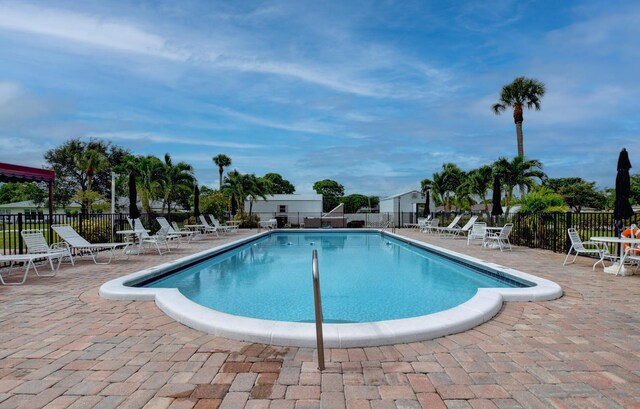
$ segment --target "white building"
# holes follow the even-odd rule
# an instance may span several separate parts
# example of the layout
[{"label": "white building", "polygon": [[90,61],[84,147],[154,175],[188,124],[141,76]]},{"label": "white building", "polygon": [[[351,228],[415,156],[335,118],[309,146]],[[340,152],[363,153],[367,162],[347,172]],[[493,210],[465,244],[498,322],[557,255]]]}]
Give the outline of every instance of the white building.
[{"label": "white building", "polygon": [[[421,210],[423,207],[426,199],[424,194],[416,190],[409,191],[386,197],[381,199],[379,206],[381,215],[383,213],[402,214],[402,218],[400,221],[399,216],[395,216],[394,219],[397,223],[403,224],[401,223],[415,222],[415,221],[419,206]],[[435,212],[435,204],[431,195],[430,196],[430,210]]]},{"label": "white building", "polygon": [[[267,196],[267,200],[260,198],[255,199],[253,203],[252,212],[260,217],[260,220],[268,220],[274,218],[279,219],[279,224],[302,225],[305,217],[320,217],[322,214],[322,195],[318,194],[276,194]],[[250,204],[249,200],[245,200],[244,204],[245,212],[249,213]]]}]

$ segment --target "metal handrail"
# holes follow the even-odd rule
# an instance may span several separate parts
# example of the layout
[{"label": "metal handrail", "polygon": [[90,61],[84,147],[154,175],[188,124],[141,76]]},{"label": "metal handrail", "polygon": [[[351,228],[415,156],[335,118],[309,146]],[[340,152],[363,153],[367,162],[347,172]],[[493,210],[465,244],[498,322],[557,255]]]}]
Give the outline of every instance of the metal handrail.
[{"label": "metal handrail", "polygon": [[317,251],[315,248],[312,253],[312,272],[314,296],[316,332],[317,344],[318,362],[318,369],[321,371],[325,369],[324,348],[322,325],[323,318],[322,311],[320,290],[319,269]]}]

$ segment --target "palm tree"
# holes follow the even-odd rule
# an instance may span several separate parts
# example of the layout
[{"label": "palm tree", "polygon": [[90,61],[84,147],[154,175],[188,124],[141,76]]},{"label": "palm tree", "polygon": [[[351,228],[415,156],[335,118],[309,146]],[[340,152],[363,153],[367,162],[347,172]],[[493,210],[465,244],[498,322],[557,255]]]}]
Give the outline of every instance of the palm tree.
[{"label": "palm tree", "polygon": [[532,189],[535,185],[534,178],[538,178],[541,182],[546,179],[546,174],[541,170],[543,165],[539,160],[526,160],[521,156],[517,156],[510,161],[506,158],[499,158],[494,164],[495,172],[500,175],[501,181],[505,188],[505,196],[506,214],[508,214],[511,201],[513,194],[513,190],[517,185],[521,193],[521,197],[524,197],[526,191]]},{"label": "palm tree", "polygon": [[516,126],[518,155],[524,157],[522,124],[523,122],[523,105],[529,109],[534,108],[540,111],[540,99],[545,95],[545,85],[541,82],[536,80],[523,77],[518,77],[511,83],[503,86],[500,97],[500,101],[492,106],[494,113],[498,115],[509,107],[514,107],[513,115]]},{"label": "palm tree", "polygon": [[243,210],[243,202],[245,197],[247,196],[245,190],[246,183],[242,175],[236,170],[228,172],[224,179],[224,183],[221,188],[224,193],[228,196],[231,204],[231,214],[235,215],[237,212],[239,206],[242,214]]},{"label": "palm tree", "polygon": [[163,213],[166,205],[170,217],[171,214],[171,204],[182,194],[189,194],[193,186],[195,179],[192,166],[184,162],[179,162],[174,165],[170,154],[166,152],[164,159],[162,177],[160,181],[161,189],[163,193],[163,200],[162,211]]},{"label": "palm tree", "polygon": [[485,212],[488,212],[488,204],[487,193],[491,188],[493,180],[493,170],[491,166],[486,165],[469,172],[469,181],[471,193],[478,196],[481,202],[484,203],[484,208]]},{"label": "palm tree", "polygon": [[434,172],[432,176],[431,187],[431,191],[436,205],[443,205],[446,212],[447,202],[448,201],[446,184],[444,176],[438,172]]},{"label": "palm tree", "polygon": [[[442,165],[442,169],[441,176],[443,185],[441,186],[444,190],[445,207],[446,211],[451,211],[451,196],[455,194],[462,182],[464,178],[464,172],[456,165],[452,163],[446,163]],[[435,180],[435,173],[434,175],[434,182]]]},{"label": "palm tree", "polygon": [[223,178],[224,168],[229,166],[232,164],[232,160],[228,156],[223,154],[220,154],[216,156],[212,158],[212,159],[217,166],[218,166],[219,172],[220,190],[222,190],[223,184]]},{"label": "palm tree", "polygon": [[136,183],[143,209],[147,213],[151,213],[151,201],[158,198],[162,197],[161,181],[163,177],[163,163],[156,157],[151,155],[144,157],[142,156],[137,158],[135,165]]},{"label": "palm tree", "polygon": [[[100,151],[93,149],[87,149],[82,152],[75,155],[74,161],[77,167],[86,174],[87,185],[86,192],[90,192],[92,189],[92,184],[95,174],[103,171],[109,168],[109,162],[107,157]],[[84,194],[85,190],[84,189],[81,195],[82,199],[82,212],[85,216],[88,211],[90,206],[90,202],[87,195]]]},{"label": "palm tree", "polygon": [[252,222],[252,209],[255,199],[260,198],[267,200],[267,195],[271,194],[272,185],[270,181],[266,179],[257,177],[253,174],[249,175],[243,175],[244,183],[244,190],[249,199],[249,226]]}]

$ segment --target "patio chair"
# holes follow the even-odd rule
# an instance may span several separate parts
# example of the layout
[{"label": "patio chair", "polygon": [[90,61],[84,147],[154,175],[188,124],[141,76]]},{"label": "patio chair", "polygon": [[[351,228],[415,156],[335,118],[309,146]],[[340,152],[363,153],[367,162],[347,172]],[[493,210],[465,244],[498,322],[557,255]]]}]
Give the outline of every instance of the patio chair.
[{"label": "patio chair", "polygon": [[426,223],[423,229],[419,230],[423,233],[433,233],[438,228],[439,224],[439,218],[435,218],[431,220],[432,221]]},{"label": "patio chair", "polygon": [[461,234],[466,235],[469,231],[478,218],[478,216],[472,216],[463,227],[460,228],[456,227],[452,228],[444,228],[440,229],[440,233],[444,236],[448,236],[453,238]]},{"label": "patio chair", "polygon": [[215,217],[209,213],[208,217],[211,222],[216,229],[224,233],[231,233],[235,231],[235,228],[231,226],[224,225],[219,223]]},{"label": "patio chair", "polygon": [[269,230],[275,229],[277,226],[277,219],[270,219],[268,220],[259,222],[260,228],[266,229]]},{"label": "patio chair", "polygon": [[442,231],[449,229],[460,228],[458,224],[462,216],[463,215],[457,215],[448,226],[444,227],[435,227],[430,230],[435,231],[439,233]]},{"label": "patio chair", "polygon": [[[6,273],[10,274],[13,268],[16,263],[22,263],[26,265],[25,271],[20,281],[5,281],[7,277],[2,275],[0,270],[0,284],[9,286],[16,285],[21,285],[25,283],[31,268],[33,268],[38,277],[51,277],[55,276],[59,268],[63,258],[67,256],[65,252],[49,252],[51,253],[25,254],[20,254],[0,255],[0,263],[4,263],[8,262],[9,266]],[[49,274],[40,274],[36,267],[35,260],[48,259],[50,263],[53,273]],[[58,264],[54,269],[52,259],[54,258],[58,259]]]},{"label": "patio chair", "polygon": [[147,244],[155,246],[155,247],[160,255],[164,254],[161,246],[166,247],[166,252],[170,252],[169,241],[171,240],[168,234],[168,227],[162,227],[153,235],[148,235],[141,237],[141,241],[142,245]]},{"label": "patio chair", "polygon": [[506,245],[508,245],[510,251],[513,251],[510,243],[509,238],[510,233],[513,228],[513,223],[507,223],[496,233],[487,233],[484,239],[483,244],[486,248],[490,242],[493,246],[497,245],[500,249],[501,253]]},{"label": "patio chair", "polygon": [[169,223],[166,218],[162,217],[157,217],[156,219],[161,227],[168,227],[168,236],[177,238],[178,242],[181,243],[182,236],[187,238],[187,243],[189,243],[196,232],[192,231],[185,231],[175,230]]},{"label": "patio chair", "polygon": [[[608,248],[600,243],[592,241],[582,241],[576,228],[569,228],[567,231],[571,242],[571,246],[562,265],[571,264],[575,262],[579,254],[593,254],[598,256],[599,260],[594,263],[592,269],[594,271],[597,264],[601,262],[604,268],[604,258],[610,255],[608,251]],[[573,250],[576,253],[572,261],[568,264],[567,261]],[[584,246],[592,246],[595,248],[588,248]]]},{"label": "patio chair", "polygon": [[467,245],[469,245],[472,240],[480,240],[484,245],[484,241],[487,230],[486,229],[486,222],[475,222],[472,227],[467,237]]},{"label": "patio chair", "polygon": [[[68,244],[69,249],[77,253],[76,256],[81,257],[88,256],[92,258],[95,264],[108,264],[112,261],[116,249],[122,247],[127,247],[130,243],[90,243],[75,231],[72,226],[60,224],[51,226],[61,239]],[[101,250],[106,250],[111,253],[107,262],[98,262],[96,256]]]},{"label": "patio chair", "polygon": [[[27,229],[20,232],[27,249],[27,254],[53,254],[62,253],[62,257],[60,260],[61,263],[63,258],[68,258],[71,264],[74,266],[74,261],[67,243],[63,242],[53,243],[50,247],[41,230],[37,229]],[[52,257],[49,257],[49,261],[53,271],[53,266]]]},{"label": "patio chair", "polygon": [[218,237],[219,237],[217,230],[218,230],[215,226],[211,226],[207,221],[204,215],[199,215],[199,219],[201,223],[204,235],[205,234],[215,234],[217,238]]}]

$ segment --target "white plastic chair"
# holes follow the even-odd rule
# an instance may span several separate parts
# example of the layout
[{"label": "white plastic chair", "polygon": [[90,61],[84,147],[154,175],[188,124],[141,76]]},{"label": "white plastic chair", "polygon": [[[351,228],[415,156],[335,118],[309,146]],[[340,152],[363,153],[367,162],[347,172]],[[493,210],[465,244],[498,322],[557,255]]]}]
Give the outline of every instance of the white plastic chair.
[{"label": "white plastic chair", "polygon": [[472,240],[480,240],[484,245],[484,240],[487,232],[486,227],[487,227],[485,222],[475,222],[472,227],[467,238],[467,245],[469,245]]},{"label": "white plastic chair", "polygon": [[471,228],[478,218],[478,216],[472,216],[463,227],[445,228],[440,229],[440,233],[444,236],[448,235],[452,238],[462,234],[464,235],[468,233]]},{"label": "white plastic chair", "polygon": [[[599,263],[602,263],[604,268],[604,258],[610,254],[606,246],[601,247],[601,243],[590,241],[582,241],[576,228],[569,228],[567,231],[571,242],[571,246],[562,265],[566,265],[569,257],[572,251],[576,253],[573,259],[569,264],[571,264],[575,262],[579,254],[594,254],[598,256],[599,260],[593,264],[592,270],[595,270],[595,266]],[[596,248],[588,248],[584,246],[593,246]]]},{"label": "white plastic chair", "polygon": [[168,227],[168,236],[173,237],[177,239],[180,244],[181,242],[181,237],[187,237],[187,243],[189,243],[196,232],[192,231],[182,231],[174,229],[169,223],[166,218],[162,217],[157,217],[156,219],[161,227]]},{"label": "white plastic chair", "polygon": [[[37,229],[29,229],[21,231],[21,235],[26,246],[28,254],[42,254],[46,257],[49,255],[61,255],[60,260],[61,263],[63,258],[68,258],[71,264],[75,265],[71,252],[67,243],[63,242],[54,243],[49,246],[41,230]],[[54,269],[52,260],[52,256],[48,258],[51,265],[52,270]]]},{"label": "white plastic chair", "polygon": [[204,215],[199,215],[199,219],[203,228],[203,232],[206,234],[215,234],[217,238],[218,237],[219,237],[217,230],[218,230],[215,226],[211,226],[207,221]]},{"label": "white plastic chair", "polygon": [[144,244],[154,245],[160,255],[164,254],[160,246],[166,247],[166,252],[170,252],[169,243],[170,239],[168,235],[168,227],[163,227],[159,229],[155,235],[151,236],[147,234],[143,237],[141,237],[141,243]]},{"label": "white plastic chair", "polygon": [[[93,260],[95,264],[108,264],[113,260],[115,249],[128,246],[128,243],[90,243],[76,232],[70,225],[64,225],[52,225],[52,229],[58,234],[63,241],[67,243],[70,249],[77,252],[76,256],[90,256]],[[98,262],[96,256],[100,250],[106,250],[110,251],[110,256],[108,262]]]},{"label": "white plastic chair", "polygon": [[436,231],[439,233],[443,232],[443,231],[461,227],[458,224],[462,216],[463,215],[457,215],[448,226],[444,227],[436,227],[432,226],[431,231]]},{"label": "white plastic chair", "polygon": [[491,242],[499,247],[501,252],[502,252],[506,244],[508,246],[510,251],[513,251],[508,237],[513,227],[513,223],[506,223],[500,231],[494,234],[489,233],[485,235],[483,244],[485,247]]},{"label": "white plastic chair", "polygon": [[221,225],[213,215],[208,215],[209,219],[215,228],[220,231],[224,233],[228,233],[233,232],[234,229],[230,226],[225,225]]},{"label": "white plastic chair", "polygon": [[421,231],[423,233],[433,233],[438,228],[439,224],[439,220],[438,218],[434,218],[430,223],[429,221]]}]

